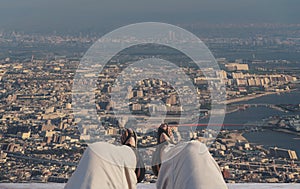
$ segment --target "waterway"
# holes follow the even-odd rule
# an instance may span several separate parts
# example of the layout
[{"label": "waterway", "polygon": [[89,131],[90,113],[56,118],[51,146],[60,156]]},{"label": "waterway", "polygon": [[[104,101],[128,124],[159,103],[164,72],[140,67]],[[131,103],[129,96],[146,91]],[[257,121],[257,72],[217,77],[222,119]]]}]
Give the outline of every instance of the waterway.
[{"label": "waterway", "polygon": [[277,132],[269,130],[263,130],[265,131],[256,132],[252,132],[244,134],[244,136],[249,142],[257,144],[262,144],[266,147],[277,147],[295,150],[297,152],[298,156],[299,159],[300,157],[300,136],[296,136],[291,134],[281,133],[283,132]]},{"label": "waterway", "polygon": [[[292,134],[288,134],[281,132],[279,132],[268,130],[258,132],[252,132],[244,134],[244,136],[250,143],[254,143],[263,145],[267,147],[275,146],[283,148],[295,150],[300,157],[300,137]],[[271,108],[263,107],[252,107],[245,110],[232,113],[226,115],[224,122],[226,124],[232,123],[235,124],[240,124],[242,129],[244,124],[254,123],[257,122],[261,122],[262,120],[271,116],[279,116],[300,114],[300,112],[284,112],[276,110]],[[276,94],[261,97],[244,102],[240,102],[236,104],[296,104],[296,105],[300,104],[300,90],[299,90],[288,93]],[[239,129],[235,127],[234,129]]]},{"label": "waterway", "polygon": [[[228,130],[239,130],[255,128],[259,128],[262,124],[264,119],[267,119],[271,117],[278,116],[299,115],[300,112],[286,112],[275,109],[265,106],[251,106],[244,110],[240,110],[232,113],[226,114],[224,121],[225,129]],[[249,142],[265,146],[266,147],[277,147],[295,150],[300,158],[300,136],[270,130],[261,131],[245,133],[244,136]],[[235,103],[238,104],[271,104],[275,105],[282,104],[293,104],[297,105],[300,104],[300,90],[287,93],[269,95],[261,97],[247,101]],[[208,124],[208,119],[202,119],[199,123]]]},{"label": "waterway", "polygon": [[273,94],[265,96],[250,100],[236,103],[234,104],[293,104],[297,105],[300,104],[300,90],[295,90],[295,91],[283,93],[275,94]]}]

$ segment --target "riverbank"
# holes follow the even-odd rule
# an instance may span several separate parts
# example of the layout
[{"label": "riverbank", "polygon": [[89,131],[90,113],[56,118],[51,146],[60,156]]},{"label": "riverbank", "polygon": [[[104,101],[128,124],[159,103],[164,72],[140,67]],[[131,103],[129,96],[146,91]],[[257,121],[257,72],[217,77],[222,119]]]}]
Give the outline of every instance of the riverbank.
[{"label": "riverbank", "polygon": [[242,136],[246,138],[247,141],[251,144],[258,145],[262,145],[266,148],[272,147],[276,147],[293,150],[297,152],[297,154],[300,154],[299,140],[298,137],[299,135],[292,134],[292,133],[280,130],[266,129],[262,130],[264,131],[252,132],[245,132]]},{"label": "riverbank", "polygon": [[[254,107],[258,106],[255,104],[253,104],[245,106],[242,104],[229,104],[231,105],[227,105],[226,110],[226,114],[235,113],[233,112],[242,111],[240,110],[244,111],[248,108],[255,106]],[[278,106],[270,104],[265,104],[267,105],[261,105],[263,106],[267,106],[265,107],[271,108],[278,111],[284,112],[288,112],[289,111]]]},{"label": "riverbank", "polygon": [[238,105],[234,105],[232,106],[227,106],[226,109],[226,114],[234,113],[235,112],[240,111],[240,106]]},{"label": "riverbank", "polygon": [[234,133],[230,133],[229,132],[228,137],[234,141],[238,141],[247,142],[249,141],[243,136],[244,132],[232,132]]},{"label": "riverbank", "polygon": [[247,101],[258,98],[269,95],[278,94],[286,93],[295,91],[296,90],[298,89],[290,89],[292,90],[288,90],[277,92],[268,92],[252,95],[248,95],[244,97],[237,98],[226,100],[225,104],[228,105],[233,103],[244,102],[242,101]]},{"label": "riverbank", "polygon": [[274,129],[270,129],[276,132],[279,132],[293,135],[298,136],[300,136],[300,132],[294,131],[288,129],[280,128],[272,128]]}]

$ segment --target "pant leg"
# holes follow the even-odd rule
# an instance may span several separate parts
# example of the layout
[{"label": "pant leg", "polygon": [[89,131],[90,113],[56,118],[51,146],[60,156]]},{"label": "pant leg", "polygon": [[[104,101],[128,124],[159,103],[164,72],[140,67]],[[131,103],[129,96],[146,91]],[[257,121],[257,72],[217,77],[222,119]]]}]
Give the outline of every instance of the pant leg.
[{"label": "pant leg", "polygon": [[203,144],[197,141],[192,141],[190,142],[184,143],[176,145],[168,145],[162,149],[162,163],[158,177],[157,185],[157,189],[228,189],[222,175],[220,169],[218,165],[210,154],[205,144]]},{"label": "pant leg", "polygon": [[115,146],[111,144],[105,143],[95,143],[89,146],[83,155],[77,168],[65,187],[65,189],[122,189],[136,189],[137,179],[135,173],[136,159],[135,155],[133,151],[130,147],[126,146]]}]

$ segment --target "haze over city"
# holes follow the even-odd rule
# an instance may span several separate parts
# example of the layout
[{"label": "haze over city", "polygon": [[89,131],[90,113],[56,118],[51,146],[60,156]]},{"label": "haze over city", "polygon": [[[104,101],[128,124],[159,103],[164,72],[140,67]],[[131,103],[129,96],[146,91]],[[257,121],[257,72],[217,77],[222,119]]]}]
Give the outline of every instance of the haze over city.
[{"label": "haze over city", "polygon": [[128,1],[106,0],[102,1],[92,0],[66,0],[62,1],[58,0],[2,0],[0,4],[0,29],[13,29],[34,32],[50,32],[54,31],[61,32],[75,32],[88,31],[107,32],[118,27],[133,23],[150,21],[163,22],[174,24],[190,24],[194,23],[213,24],[237,24],[260,23],[280,23],[285,24],[298,22],[300,17],[300,10],[299,12],[300,2],[297,0],[250,0],[200,0],[163,0],[165,1],[155,0],[148,1],[132,0]]}]

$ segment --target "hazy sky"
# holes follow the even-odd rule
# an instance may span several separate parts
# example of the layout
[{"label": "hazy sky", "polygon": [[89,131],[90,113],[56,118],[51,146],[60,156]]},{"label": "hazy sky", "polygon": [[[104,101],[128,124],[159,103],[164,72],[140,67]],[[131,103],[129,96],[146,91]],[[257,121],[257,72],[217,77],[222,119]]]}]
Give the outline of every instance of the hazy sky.
[{"label": "hazy sky", "polygon": [[80,31],[97,30],[105,30],[136,22],[153,21],[165,22],[173,24],[188,23],[205,23],[209,24],[220,23],[300,23],[300,0],[0,0],[0,29],[18,29],[32,31],[51,31],[55,30],[59,31],[70,30]]}]

